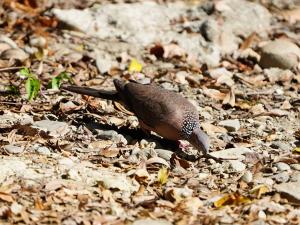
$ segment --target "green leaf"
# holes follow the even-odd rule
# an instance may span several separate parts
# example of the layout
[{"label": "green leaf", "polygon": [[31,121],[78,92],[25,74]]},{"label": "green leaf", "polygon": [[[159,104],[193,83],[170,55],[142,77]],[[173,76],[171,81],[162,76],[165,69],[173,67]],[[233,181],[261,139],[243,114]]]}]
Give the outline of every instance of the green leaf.
[{"label": "green leaf", "polygon": [[25,68],[23,68],[19,71],[20,75],[27,77],[31,77],[32,75],[29,69],[24,67]]},{"label": "green leaf", "polygon": [[67,72],[63,72],[61,73],[57,76],[53,78],[52,77],[51,83],[50,81],[47,87],[50,88],[58,90],[61,85],[63,80],[66,80],[70,82],[71,83],[73,83],[73,81],[69,74]]},{"label": "green leaf", "polygon": [[6,89],[10,94],[15,95],[20,95],[20,91],[18,87],[13,85],[10,85],[6,87]]},{"label": "green leaf", "polygon": [[26,82],[25,85],[25,87],[27,95],[27,99],[30,101],[34,99],[38,94],[40,90],[40,81],[38,79],[31,77],[29,77]]}]

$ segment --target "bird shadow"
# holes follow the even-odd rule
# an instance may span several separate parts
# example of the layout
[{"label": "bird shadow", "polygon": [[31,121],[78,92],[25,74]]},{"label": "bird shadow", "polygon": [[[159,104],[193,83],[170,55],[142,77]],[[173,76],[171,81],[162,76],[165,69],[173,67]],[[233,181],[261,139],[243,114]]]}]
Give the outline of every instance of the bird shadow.
[{"label": "bird shadow", "polygon": [[83,117],[85,118],[78,119],[75,121],[73,121],[73,125],[77,126],[82,125],[83,125],[90,130],[90,131],[94,133],[98,130],[113,130],[120,134],[122,134],[126,139],[126,135],[131,137],[135,140],[139,141],[143,139],[154,142],[158,145],[158,148],[161,148],[169,150],[173,152],[175,152],[179,150],[178,142],[166,139],[163,138],[153,134],[147,133],[145,133],[142,129],[138,128],[130,128],[126,126],[118,127],[114,125],[104,124],[97,122],[93,119],[88,117]]}]

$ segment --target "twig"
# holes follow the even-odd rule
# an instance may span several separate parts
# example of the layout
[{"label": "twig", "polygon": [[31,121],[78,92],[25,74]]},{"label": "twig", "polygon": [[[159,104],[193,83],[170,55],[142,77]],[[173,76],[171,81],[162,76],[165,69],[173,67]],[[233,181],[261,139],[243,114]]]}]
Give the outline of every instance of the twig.
[{"label": "twig", "polygon": [[19,70],[23,68],[24,67],[8,67],[6,68],[0,68],[0,72],[5,72]]}]

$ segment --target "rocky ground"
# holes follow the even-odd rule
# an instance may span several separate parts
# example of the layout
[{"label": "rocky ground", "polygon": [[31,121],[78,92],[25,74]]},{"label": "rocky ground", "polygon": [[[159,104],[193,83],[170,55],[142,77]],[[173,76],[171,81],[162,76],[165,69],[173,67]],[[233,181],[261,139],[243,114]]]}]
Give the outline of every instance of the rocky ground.
[{"label": "rocky ground", "polygon": [[[248,1],[244,0],[196,1],[115,1],[5,0],[0,2],[0,151],[0,224],[132,224],[136,225],[231,224],[300,224],[300,122],[299,117],[300,95],[300,47],[300,3],[296,0],[274,0]],[[189,162],[176,155],[175,149],[154,133],[149,137],[139,128],[137,118],[118,103],[60,91],[57,87],[62,81],[102,89],[112,89],[114,78],[133,80],[143,83],[155,82],[163,87],[180,93],[190,100],[198,109],[202,128],[209,134],[212,144],[211,149],[213,156],[232,159],[220,162],[202,158],[195,162]]]}]

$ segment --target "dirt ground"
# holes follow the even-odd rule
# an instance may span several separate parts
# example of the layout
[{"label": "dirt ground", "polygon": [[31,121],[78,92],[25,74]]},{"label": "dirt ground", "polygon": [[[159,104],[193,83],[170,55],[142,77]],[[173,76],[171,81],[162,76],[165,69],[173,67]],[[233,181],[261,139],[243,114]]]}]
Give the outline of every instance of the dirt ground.
[{"label": "dirt ground", "polygon": [[[300,16],[300,3],[296,0],[266,0],[248,1],[244,0],[194,1],[119,1],[2,0],[0,7],[0,224],[79,224],[86,225],[119,224],[150,225],[221,224],[300,224],[300,109]],[[211,145],[210,150],[215,157],[229,159],[219,162],[201,157],[201,153],[190,147],[188,154],[200,155],[199,159],[193,162],[178,156],[176,147],[154,133],[148,135],[143,132],[135,115],[118,102],[76,94],[58,89],[61,84],[72,84],[106,90],[114,90],[113,79],[132,80],[143,84],[154,83],[184,96],[198,109],[202,129],[209,135]]]}]

